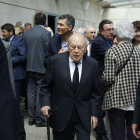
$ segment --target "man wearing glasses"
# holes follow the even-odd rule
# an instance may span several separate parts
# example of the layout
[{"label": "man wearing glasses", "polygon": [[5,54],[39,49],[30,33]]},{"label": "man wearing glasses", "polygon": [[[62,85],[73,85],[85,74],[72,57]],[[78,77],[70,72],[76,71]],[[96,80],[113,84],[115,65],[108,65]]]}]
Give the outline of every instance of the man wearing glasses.
[{"label": "man wearing glasses", "polygon": [[[72,140],[72,133],[75,132],[78,140],[89,140],[90,138],[91,124],[93,124],[93,129],[95,129],[97,125],[98,119],[97,120],[98,106],[100,95],[98,85],[98,63],[94,59],[84,55],[87,49],[87,45],[85,37],[79,33],[75,33],[69,38],[68,45],[68,52],[63,53],[52,56],[49,60],[43,82],[42,83],[42,87],[40,93],[40,99],[41,111],[43,115],[49,117],[50,125],[53,129],[53,134],[54,140]],[[48,111],[51,107],[52,111],[52,114],[48,115]]]},{"label": "man wearing glasses", "polygon": [[[102,82],[101,78],[104,70],[104,56],[107,50],[112,47],[113,43],[112,40],[114,32],[113,23],[112,21],[108,20],[104,20],[100,22],[99,27],[100,34],[97,36],[93,42],[92,46],[91,47],[91,57],[92,57],[96,60],[98,61],[99,65],[99,88],[101,89],[103,85]],[[107,140],[109,139],[105,136],[107,135],[104,124],[103,119],[103,118],[105,115],[105,114],[102,110],[102,101],[100,101],[100,103],[98,113],[98,125],[96,129],[97,136],[96,140]]]}]

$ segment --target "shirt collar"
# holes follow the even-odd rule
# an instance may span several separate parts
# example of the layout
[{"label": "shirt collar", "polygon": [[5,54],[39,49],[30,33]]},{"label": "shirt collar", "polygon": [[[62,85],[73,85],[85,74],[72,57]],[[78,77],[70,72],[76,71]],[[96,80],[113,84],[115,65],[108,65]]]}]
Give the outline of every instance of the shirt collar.
[{"label": "shirt collar", "polygon": [[[69,63],[73,63],[74,60],[72,59],[70,55],[69,56]],[[82,65],[83,60],[83,56],[82,59],[79,61]]]},{"label": "shirt collar", "polygon": [[39,25],[43,28],[45,27],[43,25]]},{"label": "shirt collar", "polygon": [[14,36],[14,35],[9,39],[8,43],[10,43],[12,40]]}]

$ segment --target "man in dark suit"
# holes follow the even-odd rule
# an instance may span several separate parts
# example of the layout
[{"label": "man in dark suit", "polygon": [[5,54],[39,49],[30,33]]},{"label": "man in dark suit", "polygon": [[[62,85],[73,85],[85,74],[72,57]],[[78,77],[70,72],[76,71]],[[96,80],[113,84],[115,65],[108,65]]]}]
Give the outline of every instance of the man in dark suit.
[{"label": "man in dark suit", "polygon": [[49,58],[54,55],[59,53],[63,53],[68,51],[68,45],[67,45],[69,37],[70,37],[72,33],[72,29],[74,28],[75,24],[75,20],[73,16],[68,14],[64,14],[66,15],[61,15],[59,18],[57,27],[58,33],[58,35],[50,39],[49,43],[49,47],[48,47],[44,63],[44,67],[46,68],[48,63]]},{"label": "man in dark suit", "polygon": [[36,25],[32,28],[24,33],[25,43],[26,41],[27,53],[27,64],[26,69],[28,77],[28,82],[27,91],[28,103],[29,121],[29,125],[33,125],[36,124],[36,126],[41,127],[48,125],[44,119],[44,116],[42,115],[40,111],[39,96],[40,88],[43,77],[46,70],[43,65],[44,61],[44,60],[48,46],[48,43],[51,37],[51,33],[45,29],[44,28],[46,25],[46,15],[43,13],[40,12],[35,15],[35,23]]},{"label": "man in dark suit", "polygon": [[2,35],[4,40],[8,42],[11,46],[12,62],[13,68],[14,80],[16,92],[16,96],[18,103],[19,107],[20,105],[20,100],[21,84],[22,80],[25,78],[26,74],[25,68],[26,56],[26,51],[25,40],[22,38],[16,35],[15,32],[14,26],[12,24],[6,23],[8,24],[5,24],[1,27],[2,31]]},{"label": "man in dark suit", "polygon": [[133,119],[132,130],[135,137],[139,139],[140,137],[140,80],[139,82],[136,96],[136,101],[134,113]]},{"label": "man in dark suit", "polygon": [[[112,47],[113,43],[112,40],[114,32],[113,23],[112,21],[107,20],[103,20],[99,25],[99,29],[100,33],[94,40],[91,47],[91,57],[92,57],[96,60],[98,61],[99,65],[99,88],[101,89],[103,85],[102,82],[101,78],[104,70],[104,57],[107,50]],[[108,140],[108,138],[106,136],[105,126],[104,125],[103,118],[105,114],[102,110],[102,101],[100,101],[100,103],[98,113],[98,125],[96,129],[97,136],[96,140]]]},{"label": "man in dark suit", "polygon": [[[86,41],[85,37],[81,34],[77,33],[71,36],[68,43],[68,52],[55,55],[49,59],[47,68],[42,85],[40,93],[40,98],[41,110],[44,116],[50,117],[50,125],[53,129],[54,140],[72,140],[71,136],[74,131],[77,136],[78,140],[89,140],[90,138],[91,124],[93,124],[93,130],[97,125],[97,120],[98,104],[100,96],[98,85],[98,63],[93,59],[85,55],[84,54],[87,48]],[[52,114],[48,116],[48,111],[50,108],[53,110]]]}]

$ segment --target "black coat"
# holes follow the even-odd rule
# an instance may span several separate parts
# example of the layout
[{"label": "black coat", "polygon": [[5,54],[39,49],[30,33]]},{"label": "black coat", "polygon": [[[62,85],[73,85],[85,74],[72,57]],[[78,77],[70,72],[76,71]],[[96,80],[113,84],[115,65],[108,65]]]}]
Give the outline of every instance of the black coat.
[{"label": "black coat", "polygon": [[106,39],[100,34],[93,40],[93,42],[91,48],[91,57],[92,57],[96,60],[98,61],[99,65],[99,85],[101,89],[102,86],[102,82],[101,77],[103,73],[104,69],[104,57],[106,52],[110,47]]},{"label": "black coat", "polygon": [[10,80],[8,64],[7,60],[7,56],[5,48],[1,40],[0,41],[0,140],[15,140],[16,138],[16,136],[20,129],[21,129],[24,127],[23,123],[23,119],[19,108],[15,97],[13,92]]},{"label": "black coat", "polygon": [[90,124],[91,122],[91,116],[97,116],[98,108],[98,104],[100,96],[98,85],[98,63],[93,59],[85,55],[84,54],[82,68],[82,73],[80,83],[76,93],[75,95],[74,92],[70,76],[69,61],[69,52],[66,52],[66,53],[55,55],[51,57],[48,63],[47,69],[45,74],[40,93],[40,101],[41,107],[46,106],[51,106],[51,108],[55,108],[55,111],[51,114],[50,119],[50,125],[54,130],[58,131],[62,131],[67,125],[70,119],[74,105],[74,103],[77,110],[81,120],[88,132],[91,128]]},{"label": "black coat", "polygon": [[138,87],[136,95],[136,100],[135,109],[134,113],[133,122],[134,123],[138,125],[138,128],[137,128],[140,132],[140,80],[138,86]]}]

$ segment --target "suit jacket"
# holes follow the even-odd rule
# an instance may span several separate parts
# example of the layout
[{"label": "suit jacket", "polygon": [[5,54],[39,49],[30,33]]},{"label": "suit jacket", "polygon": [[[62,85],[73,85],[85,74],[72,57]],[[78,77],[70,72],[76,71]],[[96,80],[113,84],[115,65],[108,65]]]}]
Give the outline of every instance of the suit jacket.
[{"label": "suit jacket", "polygon": [[138,87],[136,95],[136,101],[134,114],[133,119],[133,123],[137,124],[138,125],[137,130],[139,130],[140,132],[140,81],[139,79]]},{"label": "suit jacket", "polygon": [[27,64],[26,71],[28,71],[40,73],[45,73],[46,70],[43,65],[44,61],[48,46],[49,41],[51,37],[51,33],[45,29],[40,25],[37,25],[35,26],[29,30],[24,33],[25,43],[26,41],[27,53]]},{"label": "suit jacket", "polygon": [[104,57],[106,52],[110,47],[106,39],[100,34],[93,40],[91,48],[91,57],[92,57],[96,60],[98,61],[99,65],[99,85],[101,89],[102,86],[102,82],[101,77],[104,70]]},{"label": "suit jacket", "polygon": [[59,50],[62,48],[61,43],[61,36],[59,35],[60,36],[56,36],[50,39],[47,51],[46,56],[44,62],[44,67],[47,68],[48,61],[50,57],[56,54],[58,54]]},{"label": "suit jacket", "polygon": [[14,95],[16,96],[15,88],[14,81],[13,69],[12,64],[11,50],[11,48],[10,44],[3,40],[2,41],[5,47],[7,55],[8,64],[10,77],[12,87]]},{"label": "suit jacket", "polygon": [[0,38],[0,40],[0,76],[0,112],[0,139],[3,140],[13,140],[17,139],[16,137],[18,133],[24,126],[23,122],[23,118],[21,114],[20,109],[18,106],[17,101],[14,95],[11,84],[9,72],[7,57],[6,51],[4,46],[1,40]]},{"label": "suit jacket", "polygon": [[58,54],[51,57],[49,61],[42,85],[40,93],[40,101],[41,107],[46,106],[50,106],[54,110],[50,117],[50,125],[54,130],[58,131],[62,131],[67,125],[71,117],[74,104],[77,110],[81,120],[86,129],[90,132],[91,127],[90,124],[91,120],[91,116],[97,116],[98,108],[98,104],[100,96],[99,90],[98,87],[98,64],[94,59],[89,57],[85,55],[83,56],[82,73],[80,83],[76,93],[74,95],[74,92],[70,76],[69,63],[69,52],[65,52],[67,53]]},{"label": "suit jacket", "polygon": [[106,92],[104,97],[103,104],[104,110],[108,110],[108,109],[121,107],[135,104],[136,100],[136,93],[140,76],[140,50],[138,47],[134,47],[133,53],[130,59],[127,63],[124,69],[117,75],[116,75],[119,70],[123,65],[126,61],[132,50],[133,46],[131,42],[125,41],[126,42],[121,42],[116,46],[111,48],[106,52],[105,59],[105,69],[102,76],[103,83],[106,85],[110,85],[110,86]]},{"label": "suit jacket", "polygon": [[18,36],[15,34],[13,38],[10,43],[11,45],[11,46],[12,62],[13,66],[14,80],[20,80],[25,78],[26,76],[25,66],[26,60],[26,50],[25,41],[22,37]]}]

